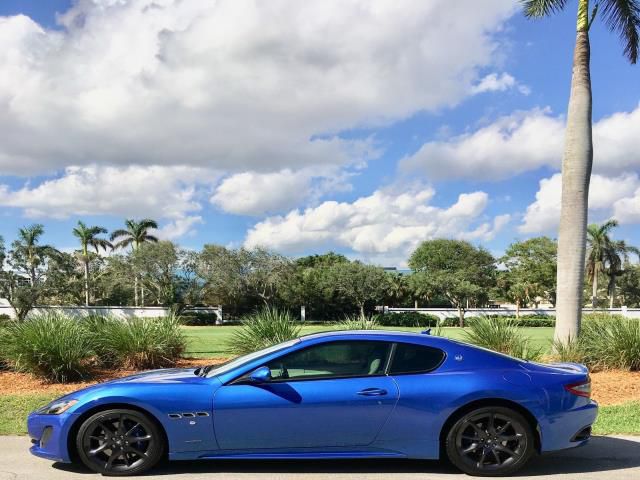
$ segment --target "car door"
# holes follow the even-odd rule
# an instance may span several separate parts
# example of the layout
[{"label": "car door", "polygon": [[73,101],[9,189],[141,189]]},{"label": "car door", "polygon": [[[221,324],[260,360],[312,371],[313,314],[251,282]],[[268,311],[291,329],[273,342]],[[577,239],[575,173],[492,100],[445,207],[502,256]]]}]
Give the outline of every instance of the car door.
[{"label": "car door", "polygon": [[214,427],[219,448],[229,450],[351,447],[364,446],[373,442],[397,402],[398,390],[395,381],[385,374],[391,346],[386,342],[362,340],[344,340],[319,343],[293,352],[268,363],[272,376],[270,383],[253,384],[241,378],[219,388],[214,397]]}]

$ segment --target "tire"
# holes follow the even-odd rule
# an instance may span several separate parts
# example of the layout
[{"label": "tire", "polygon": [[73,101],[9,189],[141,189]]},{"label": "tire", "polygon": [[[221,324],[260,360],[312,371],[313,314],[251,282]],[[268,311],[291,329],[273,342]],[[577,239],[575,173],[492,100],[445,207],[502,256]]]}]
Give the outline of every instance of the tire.
[{"label": "tire", "polygon": [[467,413],[455,422],[447,434],[445,447],[447,456],[451,463],[465,473],[475,476],[499,476],[510,475],[525,466],[535,452],[535,438],[531,425],[521,414],[509,408],[501,407],[481,407]]},{"label": "tire", "polygon": [[76,439],[76,447],[78,455],[83,464],[95,472],[110,476],[126,476],[139,474],[155,466],[164,455],[165,447],[164,435],[154,421],[147,415],[135,410],[123,409],[110,409],[96,413],[84,421],[80,427]]}]

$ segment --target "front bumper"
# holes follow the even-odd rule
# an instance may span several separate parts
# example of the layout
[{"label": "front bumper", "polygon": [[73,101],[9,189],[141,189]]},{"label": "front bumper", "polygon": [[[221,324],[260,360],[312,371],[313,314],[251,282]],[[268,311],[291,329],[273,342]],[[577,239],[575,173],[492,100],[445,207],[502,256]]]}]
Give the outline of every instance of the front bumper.
[{"label": "front bumper", "polygon": [[590,400],[585,404],[574,408],[549,418],[540,424],[541,434],[541,452],[548,452],[581,446],[588,442],[590,434],[590,429],[597,417],[598,409],[598,405],[594,400]]},{"label": "front bumper", "polygon": [[28,432],[32,442],[32,446],[29,450],[33,455],[58,462],[71,463],[67,441],[69,431],[78,415],[74,414],[48,415],[33,413],[27,419]]}]

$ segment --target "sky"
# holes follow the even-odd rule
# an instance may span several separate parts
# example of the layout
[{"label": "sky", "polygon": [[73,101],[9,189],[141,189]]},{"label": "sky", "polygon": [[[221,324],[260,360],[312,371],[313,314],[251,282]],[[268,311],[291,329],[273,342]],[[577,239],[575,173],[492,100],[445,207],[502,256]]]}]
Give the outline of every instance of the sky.
[{"label": "sky", "polygon": [[[196,249],[209,242],[237,248],[261,246],[292,256],[333,251],[384,266],[405,266],[409,254],[421,241],[442,237],[468,240],[500,256],[511,242],[541,235],[557,236],[564,127],[570,84],[577,1],[569,1],[565,11],[545,20],[526,20],[517,0],[306,0],[219,0],[211,3],[194,0],[0,0],[0,234],[9,245],[20,226],[42,222],[46,231],[43,241],[69,251],[77,246],[71,231],[78,220],[112,229],[122,227],[125,218],[154,218],[160,223],[159,236]],[[613,217],[620,222],[616,237],[640,246],[640,67],[627,63],[619,39],[597,19],[591,30],[595,153],[588,220],[598,223]]]}]

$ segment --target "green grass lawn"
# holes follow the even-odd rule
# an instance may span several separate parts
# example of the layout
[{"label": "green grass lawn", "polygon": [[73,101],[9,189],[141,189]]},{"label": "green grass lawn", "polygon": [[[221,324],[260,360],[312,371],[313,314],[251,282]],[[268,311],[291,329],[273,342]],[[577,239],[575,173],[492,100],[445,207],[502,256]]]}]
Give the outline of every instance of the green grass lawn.
[{"label": "green grass lawn", "polygon": [[[238,326],[203,326],[199,327],[183,327],[188,338],[187,356],[198,358],[211,358],[229,356],[226,350],[228,341]],[[534,345],[541,347],[547,352],[550,348],[553,332],[553,327],[522,328],[525,335],[530,337]],[[301,335],[324,331],[337,330],[336,325],[307,325],[302,328]],[[444,335],[451,338],[464,340],[464,329],[453,327],[443,328]],[[419,332],[425,329],[423,328],[380,327],[389,330],[398,330]]]},{"label": "green grass lawn", "polygon": [[[26,416],[32,411],[46,404],[59,395],[27,394],[29,395],[0,395],[0,435],[26,434]],[[601,407],[599,413],[598,419],[594,427],[594,434],[600,435],[609,434],[631,434],[640,435],[640,402],[632,402],[620,405]]]}]

